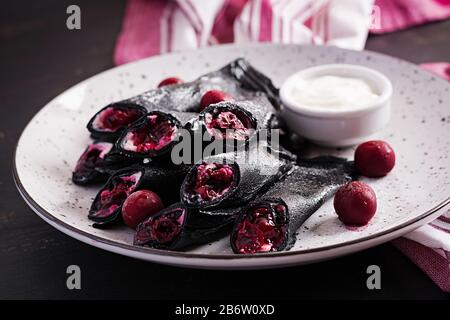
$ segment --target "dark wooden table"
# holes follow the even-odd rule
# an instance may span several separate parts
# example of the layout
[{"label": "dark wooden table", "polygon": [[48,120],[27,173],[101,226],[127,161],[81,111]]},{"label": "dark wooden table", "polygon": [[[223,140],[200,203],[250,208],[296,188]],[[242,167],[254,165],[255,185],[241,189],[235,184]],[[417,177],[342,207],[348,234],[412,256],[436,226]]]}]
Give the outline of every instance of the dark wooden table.
[{"label": "dark wooden table", "polygon": [[[15,189],[11,173],[12,154],[18,138],[25,125],[38,110],[56,95],[82,80],[113,66],[112,57],[116,37],[120,29],[125,1],[67,1],[57,0],[35,1],[16,1],[3,2],[0,14],[0,62],[1,66],[0,133],[0,298],[36,298],[40,299],[75,298],[146,298],[153,299],[176,298],[182,299],[205,298],[312,298],[396,299],[401,298],[441,299],[449,297],[434,285],[430,279],[389,243],[346,257],[312,265],[274,270],[234,272],[195,270],[171,267],[139,261],[91,247],[62,234],[45,223],[28,208]],[[370,37],[367,49],[388,53],[416,63],[450,59],[450,20],[388,35]],[[79,3],[82,13],[82,31],[68,31],[65,25],[67,5]],[[80,265],[82,272],[82,290],[69,291],[66,287],[66,267],[72,264]],[[382,274],[382,290],[370,291],[366,288],[366,267],[372,264],[380,265]]]}]

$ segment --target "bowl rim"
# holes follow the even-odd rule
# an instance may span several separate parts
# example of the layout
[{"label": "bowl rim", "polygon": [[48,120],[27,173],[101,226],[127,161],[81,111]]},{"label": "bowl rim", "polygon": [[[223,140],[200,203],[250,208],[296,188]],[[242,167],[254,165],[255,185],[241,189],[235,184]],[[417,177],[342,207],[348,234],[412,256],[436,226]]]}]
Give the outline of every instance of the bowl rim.
[{"label": "bowl rim", "polygon": [[[389,105],[393,92],[393,87],[391,82],[388,77],[375,69],[355,64],[341,64],[328,64],[312,66],[298,71],[289,76],[283,83],[280,88],[280,97],[284,108],[297,115],[321,118],[335,118],[340,119],[344,118],[359,117],[366,114]],[[342,110],[307,107],[293,101],[288,93],[294,81],[299,77],[310,77],[316,74],[322,74],[328,70],[332,71],[330,74],[336,73],[336,70],[340,70],[349,75],[355,74],[358,78],[363,73],[369,78],[373,79],[372,83],[377,83],[381,93],[377,99],[370,103],[351,110]]]}]

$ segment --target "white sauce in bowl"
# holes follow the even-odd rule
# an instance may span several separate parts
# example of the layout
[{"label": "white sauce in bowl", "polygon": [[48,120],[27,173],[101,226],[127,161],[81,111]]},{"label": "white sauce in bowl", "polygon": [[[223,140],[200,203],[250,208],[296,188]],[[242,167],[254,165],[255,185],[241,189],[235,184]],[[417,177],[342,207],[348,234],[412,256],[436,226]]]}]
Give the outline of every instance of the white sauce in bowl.
[{"label": "white sauce in bowl", "polygon": [[370,104],[379,98],[378,94],[374,92],[370,85],[362,79],[353,77],[346,77],[331,75],[324,75],[311,78],[306,78],[298,77],[292,86],[289,93],[293,102],[303,107],[307,107],[315,109],[342,110],[350,110],[357,109],[363,106]]}]

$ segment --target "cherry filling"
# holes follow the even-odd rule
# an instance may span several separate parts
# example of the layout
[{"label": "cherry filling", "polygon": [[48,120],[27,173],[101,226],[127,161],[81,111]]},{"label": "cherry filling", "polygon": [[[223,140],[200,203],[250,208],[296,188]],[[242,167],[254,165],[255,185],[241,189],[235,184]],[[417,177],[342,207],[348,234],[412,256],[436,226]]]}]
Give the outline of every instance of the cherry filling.
[{"label": "cherry filling", "polygon": [[98,114],[94,121],[93,125],[96,130],[107,132],[115,132],[126,127],[137,120],[143,115],[143,111],[141,109],[121,106],[114,106],[114,105],[106,108]]},{"label": "cherry filling", "polygon": [[120,208],[126,199],[135,189],[140,178],[142,174],[141,172],[137,172],[130,175],[125,175],[113,177],[111,180],[99,194],[95,200],[94,208],[95,208],[93,213],[91,213],[91,217],[100,218],[105,218],[111,215],[119,208]]},{"label": "cherry filling", "polygon": [[283,247],[286,242],[287,228],[288,228],[286,212],[286,207],[281,204],[263,206],[259,205],[251,208],[244,214],[235,227],[231,237],[231,241],[233,249],[236,253],[245,254],[251,254],[265,252],[277,251]]},{"label": "cherry filling", "polygon": [[87,177],[94,170],[110,151],[113,145],[110,143],[102,142],[97,143],[91,143],[88,147],[80,157],[76,165],[74,173],[77,178]]},{"label": "cherry filling", "polygon": [[134,243],[140,245],[149,244],[154,247],[158,247],[162,245],[168,246],[175,241],[182,231],[183,224],[186,217],[186,211],[182,208],[175,208],[155,216],[151,217],[139,225],[136,233]]},{"label": "cherry filling", "polygon": [[195,171],[192,178],[186,188],[186,192],[189,196],[189,200],[194,202],[207,201],[212,201],[222,196],[234,186],[234,170],[230,165],[219,163],[202,163],[196,167]]},{"label": "cherry filling", "polygon": [[145,122],[136,127],[129,130],[121,143],[123,149],[127,151],[142,153],[150,153],[153,151],[158,151],[162,149],[173,141],[175,140],[178,130],[177,124],[170,118],[161,114],[152,114],[146,117]]},{"label": "cherry filling", "polygon": [[242,111],[236,110],[231,111],[217,108],[210,112],[206,112],[204,121],[206,128],[210,135],[216,139],[225,140],[236,140],[243,141],[248,139],[255,128],[255,126],[251,118]]}]

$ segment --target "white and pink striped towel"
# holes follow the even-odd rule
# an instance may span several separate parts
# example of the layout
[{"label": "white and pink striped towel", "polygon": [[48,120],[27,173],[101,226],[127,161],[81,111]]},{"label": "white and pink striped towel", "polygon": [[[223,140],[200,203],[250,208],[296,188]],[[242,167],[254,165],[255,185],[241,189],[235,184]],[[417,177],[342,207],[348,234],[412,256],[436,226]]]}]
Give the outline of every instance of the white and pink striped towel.
[{"label": "white and pink striped towel", "polygon": [[[450,0],[374,0],[353,0],[170,0],[129,0],[127,6],[121,34],[118,39],[115,54],[115,64],[121,64],[148,56],[174,51],[197,48],[222,43],[264,42],[332,45],[359,50],[363,49],[369,31],[375,33],[389,32],[432,21],[450,17]],[[393,243],[433,279],[441,289],[450,292],[450,211],[431,223],[418,229]],[[444,62],[421,65],[425,68],[445,78],[450,81],[450,64]]]},{"label": "white and pink striped towel", "polygon": [[366,40],[373,0],[294,0],[217,0],[213,1],[195,0],[178,0],[174,1],[156,0],[149,1],[141,0],[130,0],[126,9],[122,32],[118,39],[115,55],[115,63],[120,64],[144,57],[177,50],[193,49],[219,43],[236,43],[269,41],[279,43],[308,43],[333,45],[356,49],[363,49]]},{"label": "white and pink striped towel", "polygon": [[115,64],[121,64],[149,56],[177,50],[193,49],[219,43],[259,41],[269,41],[279,43],[308,43],[334,45],[354,49],[363,49],[369,28],[372,33],[389,32],[432,21],[450,17],[450,0],[374,0],[358,0],[194,0],[128,0],[122,31],[117,42],[115,56]]}]

